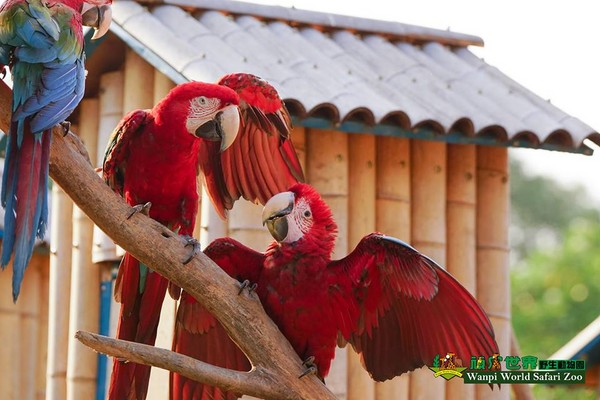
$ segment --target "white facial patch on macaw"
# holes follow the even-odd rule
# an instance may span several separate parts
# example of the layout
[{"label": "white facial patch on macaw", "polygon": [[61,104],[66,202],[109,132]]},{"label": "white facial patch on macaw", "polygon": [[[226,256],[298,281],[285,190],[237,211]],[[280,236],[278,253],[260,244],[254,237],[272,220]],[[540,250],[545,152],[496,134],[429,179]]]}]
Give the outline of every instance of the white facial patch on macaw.
[{"label": "white facial patch on macaw", "polygon": [[293,211],[288,216],[288,233],[283,242],[292,243],[302,238],[309,230],[312,224],[313,218],[309,203],[305,199],[301,198],[295,203]]},{"label": "white facial patch on macaw", "polygon": [[221,104],[221,100],[217,98],[209,98],[202,96],[191,99],[186,124],[186,128],[188,132],[194,135],[196,131],[200,126],[214,118],[216,113],[219,111]]}]

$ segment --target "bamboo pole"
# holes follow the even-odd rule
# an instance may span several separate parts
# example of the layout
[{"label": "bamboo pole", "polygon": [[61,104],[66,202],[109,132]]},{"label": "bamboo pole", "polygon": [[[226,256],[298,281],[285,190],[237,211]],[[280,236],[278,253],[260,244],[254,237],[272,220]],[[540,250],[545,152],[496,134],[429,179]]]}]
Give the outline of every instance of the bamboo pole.
[{"label": "bamboo pole", "polygon": [[258,251],[264,252],[273,239],[268,232],[262,225],[261,215],[263,209],[262,205],[249,202],[242,199],[236,203],[233,209],[229,212],[228,219],[228,235],[234,239],[239,241],[249,247]]},{"label": "bamboo pole", "polygon": [[[217,213],[210,201],[204,201],[201,205],[202,207],[200,211],[201,213],[200,242],[202,249],[206,247],[214,240],[218,238],[227,236],[228,233],[226,221],[222,220]],[[205,188],[203,186],[201,197],[207,199],[209,198]]]},{"label": "bamboo pole", "polygon": [[[376,146],[376,230],[405,241],[410,242],[410,229],[411,225],[410,204],[410,140],[396,137],[378,136]],[[384,382],[376,382],[375,387],[375,395],[377,400],[397,399],[407,399],[409,392],[409,377],[406,373],[401,376]]]},{"label": "bamboo pole", "polygon": [[[375,231],[376,210],[375,205],[376,199],[375,184],[376,180],[375,157],[375,136],[366,134],[348,135],[349,159],[349,168],[348,217],[349,222],[348,229],[348,244],[350,252],[364,236]],[[375,389],[374,382],[362,366],[359,356],[354,351],[351,346],[347,346],[348,399],[356,399],[369,400],[375,398]]]},{"label": "bamboo pole", "polygon": [[[93,164],[97,167],[101,165],[109,138],[123,116],[124,88],[124,74],[121,70],[102,74],[100,78],[100,86],[98,102],[98,113],[99,117],[96,135],[89,138],[90,142],[87,146],[91,156],[95,160]],[[117,247],[112,240],[94,224],[93,231],[93,243],[92,262],[98,264],[99,276],[112,274],[113,264],[121,258],[117,253]],[[109,335],[115,335],[118,319],[120,306],[111,295]],[[112,368],[112,358],[109,357],[106,362],[106,375],[109,379]],[[104,385],[108,385],[108,378]]]},{"label": "bamboo pole", "polygon": [[[348,134],[337,131],[306,129],[306,173],[307,181],[315,187],[330,207],[338,227],[338,237],[334,250],[334,258],[342,258],[348,254],[348,153]],[[328,387],[339,398],[345,398],[347,391],[347,354],[345,349],[337,349],[335,358],[332,363],[331,370],[326,380]]]},{"label": "bamboo pole", "polygon": [[[447,231],[447,269],[462,285],[474,295],[476,290],[476,178],[476,146],[470,145],[449,144],[448,149],[447,197],[447,213],[446,217]],[[459,379],[453,379],[447,382],[446,400],[469,400],[475,398],[475,385],[466,385]],[[463,360],[466,365],[469,361]]]},{"label": "bamboo pole", "polygon": [[37,343],[39,331],[39,320],[40,298],[39,287],[41,283],[41,274],[40,267],[42,255],[38,254],[34,254],[31,259],[27,269],[27,273],[23,281],[22,288],[23,298],[18,301],[17,306],[20,312],[20,349],[19,353],[20,357],[20,378],[21,380],[20,399],[32,399],[35,397],[36,381],[35,375],[37,371],[36,365],[38,348]]},{"label": "bamboo pole", "polygon": [[[72,251],[71,292],[69,314],[68,354],[67,375],[67,400],[90,399],[95,398],[97,377],[97,355],[91,353],[80,343],[75,338],[75,332],[82,329],[87,331],[98,332],[99,323],[100,275],[98,265],[92,263],[93,240],[93,222],[75,205],[72,216]],[[100,102],[96,99],[84,99],[80,104],[80,124],[78,132],[89,152],[92,165],[96,164],[96,148],[99,119],[98,110]],[[70,222],[65,221],[65,226]]]},{"label": "bamboo pole", "polygon": [[[446,246],[446,225],[445,221],[446,199],[446,143],[420,140],[412,140],[411,148],[411,242],[416,249],[432,258],[441,266],[445,266]],[[445,394],[444,379],[434,379],[431,372],[426,366],[411,373],[410,380],[410,400],[444,398]]]},{"label": "bamboo pole", "polygon": [[307,154],[306,143],[307,129],[303,127],[297,126],[293,128],[291,135],[291,139],[295,149],[303,171],[306,171],[306,162]]},{"label": "bamboo pole", "polygon": [[[123,91],[124,79],[124,74],[121,70],[102,74],[100,78],[99,103],[99,119],[97,135],[95,142],[95,151],[90,152],[90,156],[96,155],[96,159],[95,166],[100,166],[104,156],[104,152],[109,140],[111,134],[123,116],[124,90]],[[93,263],[118,260],[116,247],[113,241],[95,225],[93,236],[94,245],[92,259]],[[87,144],[89,149],[91,144]]]},{"label": "bamboo pole", "polygon": [[47,359],[46,376],[46,399],[51,400],[63,400],[67,398],[66,379],[67,372],[69,319],[71,276],[71,265],[72,255],[71,250],[73,202],[57,184],[53,184],[52,189],[51,228],[51,244],[49,262],[48,319]]},{"label": "bamboo pole", "polygon": [[[123,108],[126,114],[135,109],[148,109],[153,107],[155,102],[154,77],[154,68],[135,52],[131,48],[127,48],[125,57],[124,80],[124,89]],[[162,97],[167,92],[163,92],[164,88],[168,87],[168,81],[165,82],[162,78],[159,78],[160,87],[156,94]]]},{"label": "bamboo pole", "polygon": [[[173,299],[170,295],[166,295],[163,302],[156,337],[155,346],[170,349],[172,345],[177,305],[177,301]],[[147,400],[157,399],[156,400],[169,398],[169,372],[165,370],[157,368],[152,368],[150,377]],[[139,103],[138,106],[131,104],[134,108],[139,108],[143,107],[148,108],[152,107],[162,99],[175,85],[170,79],[160,72],[153,70],[153,81],[152,104],[147,104]],[[150,80],[147,62],[140,62],[139,57],[128,54],[129,68],[136,67],[140,74],[147,75]],[[130,79],[126,71],[126,82]],[[128,88],[126,85],[126,96],[128,96]],[[198,212],[196,222],[198,222],[199,214]],[[134,66],[132,63],[134,59],[136,60]]]},{"label": "bamboo pole", "polygon": [[[532,389],[532,385],[528,384],[513,384],[511,386],[515,400],[535,400]],[[511,327],[510,350],[510,355],[517,355],[521,357],[523,356],[513,327]]]},{"label": "bamboo pole", "polygon": [[38,354],[36,366],[36,387],[35,400],[44,400],[46,397],[46,374],[48,354],[48,333],[49,321],[48,317],[49,311],[49,257],[44,255],[41,260],[40,267],[39,304],[39,324],[40,328],[38,332],[37,346],[38,350]]},{"label": "bamboo pole", "polygon": [[12,297],[12,264],[6,270],[0,272],[0,327],[0,341],[3,345],[0,348],[0,383],[0,398],[5,399],[20,399],[20,385],[21,381],[20,377],[21,371],[20,364],[21,358],[19,353],[21,346],[21,337],[20,314],[17,305],[13,304]]},{"label": "bamboo pole", "polygon": [[[477,237],[477,298],[488,314],[494,327],[500,354],[509,354],[511,324],[510,319],[510,286],[508,265],[509,261],[509,246],[508,239],[509,217],[508,152],[506,148],[481,146],[477,148]],[[478,399],[508,399],[510,394],[510,385],[502,385],[502,390],[490,391],[489,387],[479,386],[476,389]]]}]

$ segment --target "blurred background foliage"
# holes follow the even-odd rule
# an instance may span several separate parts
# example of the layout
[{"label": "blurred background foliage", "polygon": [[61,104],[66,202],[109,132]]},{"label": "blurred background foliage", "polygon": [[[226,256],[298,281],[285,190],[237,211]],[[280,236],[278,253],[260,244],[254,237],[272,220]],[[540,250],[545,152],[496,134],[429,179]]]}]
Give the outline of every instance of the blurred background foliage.
[{"label": "blurred background foliage", "polygon": [[[543,358],[550,356],[596,318],[600,313],[600,205],[590,197],[582,186],[563,186],[549,177],[529,175],[518,160],[511,159],[511,276],[513,325],[524,356],[528,354]],[[595,390],[570,387],[551,387],[544,385],[534,385],[534,393],[537,399],[596,399]]]}]

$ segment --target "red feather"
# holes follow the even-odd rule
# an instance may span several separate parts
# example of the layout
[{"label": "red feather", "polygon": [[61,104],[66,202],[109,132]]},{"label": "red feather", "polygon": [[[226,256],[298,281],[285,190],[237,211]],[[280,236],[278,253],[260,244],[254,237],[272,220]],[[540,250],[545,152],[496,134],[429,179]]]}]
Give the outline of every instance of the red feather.
[{"label": "red feather", "polygon": [[[241,121],[238,136],[232,145],[220,155],[215,150],[211,150],[212,155],[201,158],[201,169],[210,173],[205,173],[207,190],[219,214],[224,218],[227,210],[232,209],[234,201],[241,197],[253,202],[259,202],[263,204],[273,195],[286,189],[295,183],[305,181],[301,166],[289,136],[291,131],[291,118],[274,87],[265,81],[251,74],[239,73],[225,76],[218,83],[232,89],[240,96],[240,111]],[[205,154],[210,150],[205,149]]]},{"label": "red feather", "polygon": [[[402,241],[376,233],[366,236],[349,256],[337,261],[331,259],[337,228],[329,208],[314,189],[305,184],[297,184],[290,189],[295,198],[294,208],[285,216],[288,224],[296,224],[296,228],[302,231],[302,236],[293,243],[272,243],[265,254],[244,251],[243,246],[230,239],[218,239],[206,250],[213,260],[235,278],[258,283],[257,292],[266,311],[290,342],[302,360],[314,355],[320,377],[327,376],[340,333],[361,356],[363,365],[375,380],[383,381],[432,362],[436,354],[452,352],[466,362],[473,355],[486,357],[499,352],[491,323],[479,304],[463,286],[433,261]],[[222,349],[231,340],[219,330],[217,322],[195,339],[189,335],[186,345],[188,353],[207,361],[228,364],[235,358],[230,353],[211,351],[206,346]],[[215,257],[213,246],[222,250]],[[222,392],[215,388],[213,394]],[[222,249],[231,247],[227,253]],[[208,318],[204,313],[203,322]]]}]

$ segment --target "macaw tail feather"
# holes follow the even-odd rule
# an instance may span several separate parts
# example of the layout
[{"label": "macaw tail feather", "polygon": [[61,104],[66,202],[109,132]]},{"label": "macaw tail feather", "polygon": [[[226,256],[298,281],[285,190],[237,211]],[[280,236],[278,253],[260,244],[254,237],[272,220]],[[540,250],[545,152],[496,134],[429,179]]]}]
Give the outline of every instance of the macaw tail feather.
[{"label": "macaw tail feather", "polygon": [[4,231],[0,264],[3,270],[13,259],[13,301],[17,301],[25,270],[32,256],[36,236],[42,240],[46,230],[48,218],[48,196],[47,192],[48,182],[49,154],[51,135],[49,131],[32,134],[27,122],[13,122],[8,136],[2,185],[1,201],[5,208]]},{"label": "macaw tail feather", "polygon": [[[115,298],[121,302],[121,312],[116,336],[121,339],[150,345],[154,345],[163,301],[166,294],[168,282],[165,278],[149,269],[128,253],[126,253],[120,265],[115,288]],[[113,400],[142,400],[146,398],[150,374],[150,367],[140,364],[123,362],[115,359],[114,361],[108,399]]]}]

